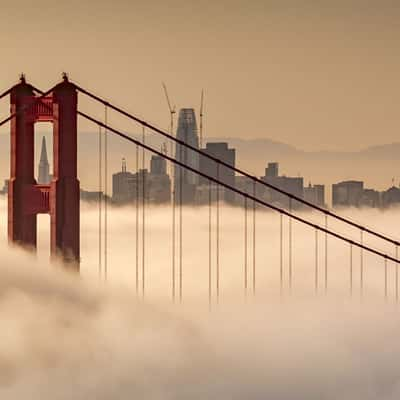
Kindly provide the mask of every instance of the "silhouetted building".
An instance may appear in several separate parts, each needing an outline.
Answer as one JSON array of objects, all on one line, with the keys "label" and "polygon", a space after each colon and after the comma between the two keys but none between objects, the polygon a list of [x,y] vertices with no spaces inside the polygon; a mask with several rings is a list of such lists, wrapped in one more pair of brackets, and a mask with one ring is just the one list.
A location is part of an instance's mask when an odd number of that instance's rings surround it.
[{"label": "silhouetted building", "polygon": [[166,160],[160,156],[152,156],[150,164],[151,165],[150,172],[148,179],[147,185],[149,185],[149,201],[154,204],[158,204],[169,203],[171,199],[171,181],[169,176],[167,172]]},{"label": "silhouetted building", "polygon": [[[189,204],[193,203],[195,198],[195,192],[199,179],[198,174],[188,170],[178,165],[175,165],[175,169],[174,186],[176,203],[182,201],[182,203]],[[196,119],[194,109],[185,109],[180,110],[179,115],[176,138],[182,141],[197,149],[199,148],[199,143]],[[199,170],[199,155],[198,153],[183,146],[177,143],[176,148],[175,159],[196,170]]]},{"label": "silhouetted building", "polygon": [[345,181],[332,185],[332,203],[333,207],[348,206],[358,207],[360,204],[364,189],[364,183],[361,181]]},{"label": "silhouetted building", "polygon": [[[205,156],[200,155],[200,172],[201,172],[226,184],[233,187],[235,186],[235,174],[234,170],[225,166],[216,163],[216,162]],[[202,152],[208,155],[220,160],[233,167],[235,167],[235,149],[228,148],[228,143],[224,142],[217,142],[215,143],[207,143]],[[220,200],[232,203],[235,197],[235,193],[232,191],[220,185],[219,194]],[[196,190],[196,202],[199,203],[199,199],[204,197],[202,193],[207,189],[198,187]],[[209,185],[209,179],[199,175],[199,186]],[[216,186],[216,182],[211,182],[211,186]]]},{"label": "silhouetted building", "polygon": [[152,156],[150,163],[151,168],[150,172],[146,169],[141,169],[135,173],[128,172],[126,168],[126,163],[124,158],[122,162],[122,168],[120,172],[113,174],[113,192],[112,199],[115,204],[130,204],[143,201],[143,199],[147,202],[158,204],[166,203],[170,202],[171,196],[171,182],[166,170],[166,160],[160,156]]},{"label": "silhouetted building", "polygon": [[104,193],[99,191],[89,191],[82,189],[80,191],[80,199],[87,202],[98,202],[100,198],[101,199],[104,199]]},{"label": "silhouetted building", "polygon": [[4,186],[3,187],[0,191],[0,195],[7,195],[8,193],[9,180],[7,178],[4,182]]},{"label": "silhouetted building", "polygon": [[323,185],[311,185],[311,183],[309,183],[308,187],[304,187],[304,199],[309,202],[313,204],[322,207],[326,206],[325,205],[325,186]]},{"label": "silhouetted building", "polygon": [[133,189],[132,181],[135,175],[127,171],[126,166],[126,162],[124,158],[122,161],[122,167],[120,172],[113,174],[112,179],[112,198],[113,202],[118,204],[122,204],[130,202],[134,199],[135,192]]},{"label": "silhouetted building", "polygon": [[381,203],[382,207],[386,207],[385,208],[400,204],[400,188],[393,186],[392,187],[385,191],[381,193]]},{"label": "silhouetted building", "polygon": [[364,189],[362,193],[361,197],[359,201],[359,206],[364,207],[366,207],[377,208],[381,206],[381,194],[380,192],[373,189]]},{"label": "silhouetted building", "polygon": [[166,175],[167,173],[167,166],[166,159],[161,156],[152,155],[150,162],[150,170],[151,174],[158,175]]},{"label": "silhouetted building", "polygon": [[[265,176],[261,177],[261,180],[275,187],[302,199],[304,195],[304,181],[302,177],[295,177],[279,176],[279,163],[269,163],[265,171]],[[291,208],[296,209],[301,207],[301,203],[295,200],[291,200],[287,195],[283,194],[276,190],[271,188],[256,188],[264,191],[259,194],[266,200],[270,202],[275,203],[286,208]]]},{"label": "silhouetted building", "polygon": [[44,136],[43,136],[42,140],[41,153],[39,165],[38,170],[38,184],[48,185],[51,181],[50,170],[47,154],[46,140]]},{"label": "silhouetted building", "polygon": [[279,164],[276,162],[270,162],[272,163],[268,163],[267,167],[265,170],[265,176],[268,178],[273,178],[278,177],[279,173]]}]

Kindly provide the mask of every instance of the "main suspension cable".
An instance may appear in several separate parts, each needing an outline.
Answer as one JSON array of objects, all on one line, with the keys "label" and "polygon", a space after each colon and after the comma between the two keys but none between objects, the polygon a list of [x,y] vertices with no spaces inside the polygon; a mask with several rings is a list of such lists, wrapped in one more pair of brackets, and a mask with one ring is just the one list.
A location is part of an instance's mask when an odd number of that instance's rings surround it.
[{"label": "main suspension cable", "polygon": [[14,87],[11,87],[11,88],[0,94],[0,99],[2,99],[4,97],[8,96],[12,91]]}]

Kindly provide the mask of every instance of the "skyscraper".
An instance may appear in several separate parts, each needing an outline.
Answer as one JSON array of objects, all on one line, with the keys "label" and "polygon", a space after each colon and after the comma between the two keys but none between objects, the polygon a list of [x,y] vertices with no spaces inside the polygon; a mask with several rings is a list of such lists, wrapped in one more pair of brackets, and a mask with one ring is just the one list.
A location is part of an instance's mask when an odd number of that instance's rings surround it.
[{"label": "skyscraper", "polygon": [[49,184],[51,180],[50,176],[49,165],[47,154],[46,141],[45,137],[43,135],[42,142],[41,153],[38,171],[38,184],[42,184],[45,185]]},{"label": "skyscraper", "polygon": [[[199,179],[197,174],[177,165],[175,167],[175,176],[174,185],[176,202],[189,203],[194,203],[195,192]],[[197,124],[194,109],[186,108],[180,110],[179,114],[176,138],[188,144],[197,149],[199,148],[199,142]],[[176,148],[175,159],[199,171],[199,154],[177,143]]]}]

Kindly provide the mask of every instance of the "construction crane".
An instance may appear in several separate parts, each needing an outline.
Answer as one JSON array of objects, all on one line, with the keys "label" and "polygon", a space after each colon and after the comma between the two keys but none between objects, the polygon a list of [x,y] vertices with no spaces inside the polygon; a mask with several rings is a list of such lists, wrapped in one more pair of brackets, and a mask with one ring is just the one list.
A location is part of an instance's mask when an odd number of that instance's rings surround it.
[{"label": "construction crane", "polygon": [[200,149],[204,148],[203,147],[203,115],[204,95],[204,90],[202,90],[201,93],[201,97],[200,114]]},{"label": "construction crane", "polygon": [[169,110],[170,114],[170,134],[173,135],[174,123],[174,114],[176,113],[176,109],[175,104],[172,108],[168,93],[167,88],[164,82],[162,83],[165,95]]}]

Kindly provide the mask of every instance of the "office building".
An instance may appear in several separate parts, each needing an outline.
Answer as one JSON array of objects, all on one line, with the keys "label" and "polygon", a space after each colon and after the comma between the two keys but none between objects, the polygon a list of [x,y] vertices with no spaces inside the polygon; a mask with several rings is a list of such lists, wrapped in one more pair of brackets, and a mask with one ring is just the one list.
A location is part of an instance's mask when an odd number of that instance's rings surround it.
[{"label": "office building", "polygon": [[364,183],[361,181],[344,181],[332,185],[332,203],[333,207],[344,207],[342,206],[351,207],[358,207],[360,204],[364,189]]},{"label": "office building", "polygon": [[163,157],[159,156],[152,156],[150,163],[150,173],[148,176],[148,180],[147,184],[149,193],[148,194],[150,203],[155,204],[162,204],[169,203],[171,199],[171,181],[169,176],[167,173],[167,168],[166,161]]},{"label": "office building", "polygon": [[[303,199],[304,194],[304,181],[302,177],[295,177],[279,176],[279,164],[274,162],[275,163],[269,163],[265,171],[265,175],[260,179],[277,188]],[[263,187],[263,192],[259,194],[267,201],[274,203],[285,208],[297,209],[301,207],[301,203],[290,199],[287,195],[283,194],[276,190],[271,188],[267,188]]]},{"label": "office building", "polygon": [[392,187],[385,191],[381,193],[381,206],[385,208],[400,204],[400,188],[393,186]]},{"label": "office building", "polygon": [[112,199],[114,203],[118,204],[122,204],[127,203],[133,200],[135,194],[132,185],[132,181],[135,175],[127,171],[126,166],[126,162],[124,158],[122,161],[122,167],[120,172],[113,174],[112,179]]},{"label": "office building", "polygon": [[[185,204],[189,204],[194,203],[196,187],[199,181],[199,176],[194,172],[188,170],[178,165],[175,165],[174,183],[175,197],[177,203],[181,202]],[[188,108],[180,109],[179,115],[176,138],[197,149],[199,148],[199,143],[196,119],[194,109]],[[177,143],[175,156],[176,160],[196,170],[199,170],[199,154]]]},{"label": "office building", "polygon": [[325,186],[323,185],[311,185],[311,183],[310,182],[308,186],[304,188],[304,199],[309,202],[320,207],[324,207],[325,205]]},{"label": "office building", "polygon": [[[200,155],[199,162],[200,160],[200,171],[207,175],[233,187],[235,186],[235,174],[234,170],[225,166],[218,164],[208,157]],[[207,143],[205,148],[201,152],[220,160],[233,167],[235,167],[235,149],[229,148],[227,142],[218,142],[214,143]],[[235,193],[228,189],[227,189],[220,185],[219,196],[220,194],[220,200],[230,203],[232,203],[235,197]],[[205,177],[199,176],[199,186],[209,186],[209,180]],[[206,190],[198,187],[196,191],[196,198],[199,196],[204,197],[198,193],[202,193]],[[210,185],[214,186],[216,185],[213,181]]]},{"label": "office building", "polygon": [[265,177],[270,178],[274,178],[278,177],[279,173],[279,164],[276,162],[271,162],[269,163],[268,163],[267,167],[265,170]]}]

